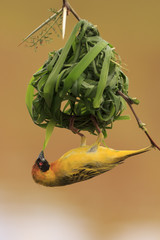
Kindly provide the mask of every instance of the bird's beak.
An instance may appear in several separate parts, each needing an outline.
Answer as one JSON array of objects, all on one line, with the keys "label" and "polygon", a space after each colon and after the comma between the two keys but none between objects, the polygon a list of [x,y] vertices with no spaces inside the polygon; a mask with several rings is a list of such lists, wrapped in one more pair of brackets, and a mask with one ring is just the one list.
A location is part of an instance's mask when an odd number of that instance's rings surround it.
[{"label": "bird's beak", "polygon": [[42,160],[43,161],[45,159],[44,154],[44,153],[45,152],[41,151],[38,157],[38,159]]}]

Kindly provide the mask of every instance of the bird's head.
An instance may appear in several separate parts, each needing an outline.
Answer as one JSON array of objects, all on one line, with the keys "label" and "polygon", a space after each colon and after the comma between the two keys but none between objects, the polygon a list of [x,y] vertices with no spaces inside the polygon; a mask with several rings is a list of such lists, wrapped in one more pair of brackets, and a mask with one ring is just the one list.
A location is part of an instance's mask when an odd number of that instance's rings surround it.
[{"label": "bird's head", "polygon": [[50,164],[48,162],[45,158],[44,156],[44,152],[42,150],[38,157],[33,166],[32,170],[32,174],[33,178],[35,181],[35,182],[45,185],[46,180],[47,176],[47,172],[48,173],[50,168]]},{"label": "bird's head", "polygon": [[40,171],[45,172],[49,170],[50,166],[48,162],[45,158],[44,156],[44,152],[42,150],[38,157],[35,163],[38,167],[40,170]]}]

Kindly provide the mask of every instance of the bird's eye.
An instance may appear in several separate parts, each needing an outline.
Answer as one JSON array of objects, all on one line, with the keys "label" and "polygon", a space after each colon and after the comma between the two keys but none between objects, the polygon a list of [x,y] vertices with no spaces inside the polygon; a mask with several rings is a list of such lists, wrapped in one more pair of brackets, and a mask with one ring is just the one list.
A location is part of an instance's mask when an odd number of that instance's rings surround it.
[{"label": "bird's eye", "polygon": [[47,160],[38,158],[36,161],[37,164],[39,168],[42,172],[44,172],[48,171],[50,166]]}]

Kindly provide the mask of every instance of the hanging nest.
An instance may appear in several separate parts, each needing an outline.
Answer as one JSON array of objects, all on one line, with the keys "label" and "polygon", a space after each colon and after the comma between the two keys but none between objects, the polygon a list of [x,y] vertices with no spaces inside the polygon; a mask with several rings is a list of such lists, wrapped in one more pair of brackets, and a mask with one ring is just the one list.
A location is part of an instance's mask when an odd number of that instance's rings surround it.
[{"label": "hanging nest", "polygon": [[69,128],[71,116],[75,116],[74,126],[79,130],[87,131],[94,135],[96,128],[91,120],[91,116],[95,117],[99,127],[106,137],[106,128],[112,128],[113,121],[120,119],[127,119],[127,116],[120,116],[125,107],[124,99],[120,96],[119,96],[117,91],[120,91],[126,95],[128,95],[128,77],[122,72],[118,55],[115,51],[113,46],[101,38],[97,29],[95,26],[85,20],[80,20],[75,27],[63,49],[49,53],[49,58],[45,63],[33,76],[28,87],[26,99],[27,106],[34,123],[42,127],[46,128],[48,124],[51,120],[54,121],[56,127]]}]

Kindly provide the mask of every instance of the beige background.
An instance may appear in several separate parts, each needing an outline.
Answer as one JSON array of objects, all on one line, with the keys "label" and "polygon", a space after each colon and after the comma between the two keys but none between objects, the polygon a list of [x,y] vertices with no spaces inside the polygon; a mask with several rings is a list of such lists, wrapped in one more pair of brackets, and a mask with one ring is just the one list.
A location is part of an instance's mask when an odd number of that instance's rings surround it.
[{"label": "beige background", "polygon": [[[42,147],[45,132],[33,124],[25,105],[25,96],[27,85],[32,75],[46,60],[50,51],[64,46],[66,39],[63,41],[55,37],[54,42],[48,46],[40,47],[36,54],[33,49],[17,46],[22,39],[49,16],[47,9],[54,7],[58,9],[61,7],[61,1],[55,0],[40,1],[36,0],[20,1],[21,0],[7,1],[2,0],[0,10],[1,25],[0,40],[1,74],[0,73],[1,89],[0,99],[1,107],[1,136],[0,185],[0,239],[6,240],[51,239],[83,240],[98,239],[120,240],[135,239],[160,240],[160,154],[157,150],[130,159],[113,170],[107,173],[88,181],[60,188],[46,188],[34,183],[30,173],[33,164]],[[127,65],[130,82],[129,91],[130,96],[136,96],[140,101],[140,105],[135,108],[139,116],[147,125],[149,131],[156,142],[160,144],[159,134],[160,130],[160,111],[159,106],[160,84],[160,0],[136,0],[132,1],[122,0],[108,1],[104,0],[94,1],[86,0],[76,1],[70,0],[70,2],[79,15],[97,25],[103,38],[115,46],[117,51]],[[143,132],[139,129],[135,120],[131,114],[132,120],[116,122],[113,129],[108,132],[107,145],[116,149],[136,149],[147,146],[149,143]],[[80,142],[79,137],[66,130],[56,129],[46,149],[46,156],[49,161],[55,160],[68,150],[78,146]],[[76,21],[71,15],[67,20],[67,35],[68,37]],[[89,144],[94,141],[96,137],[87,135]],[[131,113],[129,109],[125,113]]]}]

